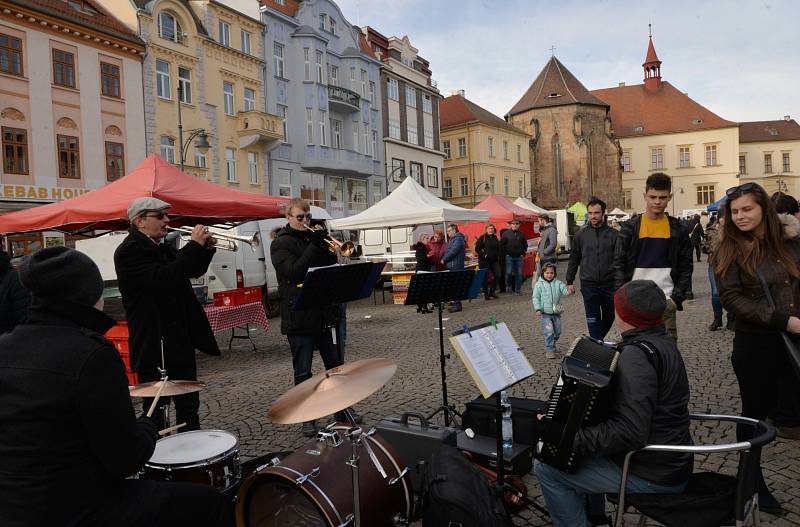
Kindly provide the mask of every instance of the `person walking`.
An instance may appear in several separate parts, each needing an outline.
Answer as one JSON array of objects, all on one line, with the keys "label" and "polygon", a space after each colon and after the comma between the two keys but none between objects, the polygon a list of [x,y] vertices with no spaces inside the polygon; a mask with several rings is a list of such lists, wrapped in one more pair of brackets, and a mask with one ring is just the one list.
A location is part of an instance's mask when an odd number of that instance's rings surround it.
[{"label": "person walking", "polygon": [[556,252],[557,244],[557,231],[552,222],[552,218],[546,213],[542,213],[539,218],[540,230],[540,238],[537,250],[537,257],[538,261],[537,270],[537,277],[545,263],[557,263],[557,256]]},{"label": "person walking", "polygon": [[583,299],[587,325],[590,336],[602,340],[606,335],[614,322],[614,276],[612,267],[614,256],[614,249],[618,235],[617,231],[608,226],[605,217],[606,203],[597,197],[590,200],[587,206],[588,223],[574,235],[566,277],[566,283],[570,293],[574,295],[575,289],[574,282],[579,266],[581,271],[580,278],[580,289]]},{"label": "person walking", "polygon": [[[500,267],[499,263],[500,253],[500,242],[496,234],[496,227],[492,224],[487,224],[483,234],[476,239],[475,247],[475,251],[478,256],[479,268],[489,270],[484,278],[483,287],[485,300],[496,299],[495,290],[498,284],[500,277]],[[490,281],[489,272],[492,276]]]},{"label": "person walking", "polygon": [[541,275],[538,279],[533,289],[532,301],[536,317],[540,319],[541,326],[545,342],[545,356],[549,359],[555,359],[556,345],[562,331],[562,324],[561,317],[563,310],[561,303],[561,296],[572,294],[564,283],[556,278],[556,264],[548,262],[543,265]]},{"label": "person walking", "polygon": [[505,271],[506,285],[510,292],[521,295],[521,290],[523,278],[522,274],[523,262],[523,257],[527,251],[527,241],[524,234],[520,230],[520,220],[513,219],[509,222],[510,228],[503,233],[500,241],[501,247],[505,257]]},{"label": "person walking", "polygon": [[694,249],[697,261],[697,262],[701,262],[701,253],[702,241],[705,235],[700,219],[699,215],[695,214],[688,226],[691,244]]},{"label": "person walking", "polygon": [[[460,233],[456,224],[450,224],[447,228],[448,239],[449,238],[445,252],[440,262],[445,266],[447,270],[463,270],[465,266],[466,245],[464,235]],[[452,313],[462,311],[462,304],[460,300],[456,300],[452,304],[448,311]]]},{"label": "person walking", "polygon": [[25,320],[31,296],[27,289],[24,288],[20,281],[18,273],[12,266],[10,256],[6,251],[0,249],[0,334],[8,332]]}]

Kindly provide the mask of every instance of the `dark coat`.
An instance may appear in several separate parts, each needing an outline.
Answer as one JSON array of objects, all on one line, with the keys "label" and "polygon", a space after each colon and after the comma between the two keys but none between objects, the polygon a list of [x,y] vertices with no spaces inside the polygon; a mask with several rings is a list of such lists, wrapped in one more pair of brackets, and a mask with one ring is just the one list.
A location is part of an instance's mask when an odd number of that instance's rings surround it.
[{"label": "dark coat", "polygon": [[448,270],[455,270],[464,269],[465,263],[465,257],[466,245],[464,235],[457,231],[456,234],[449,239],[445,252],[442,258],[444,262],[445,266]]},{"label": "dark coat", "polygon": [[339,313],[339,306],[329,306],[317,307],[300,311],[293,311],[292,307],[299,292],[298,284],[302,283],[309,268],[327,266],[338,262],[335,254],[310,242],[311,233],[307,231],[299,231],[286,226],[279,231],[276,238],[271,245],[271,259],[276,272],[280,298],[281,330],[283,334],[296,334],[317,332],[338,321]]},{"label": "dark coat", "polygon": [[500,243],[503,254],[506,256],[516,257],[524,255],[527,251],[528,245],[524,234],[519,230],[514,230],[510,228],[501,233]]},{"label": "dark coat", "polygon": [[[668,249],[668,259],[671,270],[670,276],[674,286],[672,296],[679,308],[686,296],[686,292],[691,291],[691,277],[693,269],[692,249],[687,230],[677,218],[669,216],[670,234]],[[639,254],[639,232],[642,215],[638,215],[621,224],[615,247],[614,260],[614,287],[617,289],[632,279],[636,266]]]},{"label": "dark coat", "polygon": [[137,473],[152,454],[158,435],[155,423],[148,418],[135,419],[124,366],[114,346],[102,336],[115,322],[97,309],[77,304],[61,305],[51,302],[45,307],[35,297],[30,307],[28,320],[0,338],[0,431],[0,523],[4,527],[86,525],[92,524],[85,516],[94,508],[101,507],[108,501],[124,478]]},{"label": "dark coat", "polygon": [[0,334],[8,332],[25,319],[30,299],[30,293],[21,285],[17,271],[13,269],[7,253],[0,251]]},{"label": "dark coat", "polygon": [[416,243],[414,247],[415,251],[416,270],[421,271],[432,271],[432,264],[429,260],[427,256],[429,250],[428,246],[420,241]]},{"label": "dark coat", "polygon": [[[683,360],[675,342],[662,325],[654,328],[635,328],[622,334],[622,351],[612,379],[613,404],[607,420],[595,426],[583,428],[575,436],[574,448],[580,455],[609,457],[621,465],[625,454],[630,451],[640,449],[649,444],[692,445],[689,429],[690,424],[688,406],[690,394],[688,378]],[[630,473],[656,484],[675,485],[687,481],[692,471],[692,456],[683,454],[652,452],[642,452],[633,457]],[[659,356],[651,361],[644,350],[629,344],[636,341],[645,341],[655,348]]]},{"label": "dark coat", "polygon": [[566,285],[573,285],[578,267],[580,266],[580,279],[582,287],[606,287],[610,288],[614,286],[614,276],[613,269],[614,253],[618,232],[604,222],[597,228],[587,224],[574,235],[566,277]]},{"label": "dark coat", "polygon": [[215,252],[190,241],[179,251],[168,243],[156,244],[148,237],[132,227],[128,235],[115,252],[114,259],[118,282],[128,325],[131,365],[134,371],[154,375],[161,363],[160,342],[163,335],[167,370],[193,368],[195,363],[195,349],[211,355],[219,355],[220,351],[204,311],[192,289],[190,278],[201,277],[207,270]]},{"label": "dark coat", "polygon": [[699,220],[692,220],[687,227],[691,243],[693,246],[700,245],[701,242],[705,235],[702,225]]},{"label": "dark coat", "polygon": [[484,234],[479,236],[475,244],[475,251],[479,258],[479,263],[482,265],[487,262],[494,262],[499,260],[500,256],[500,241],[495,234],[490,235]]}]

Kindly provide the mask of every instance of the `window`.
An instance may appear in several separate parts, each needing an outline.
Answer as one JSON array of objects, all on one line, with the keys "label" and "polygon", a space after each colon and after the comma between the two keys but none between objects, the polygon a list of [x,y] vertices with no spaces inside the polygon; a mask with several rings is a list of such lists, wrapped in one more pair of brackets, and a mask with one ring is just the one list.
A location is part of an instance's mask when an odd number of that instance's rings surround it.
[{"label": "window", "polygon": [[378,159],[377,142],[378,142],[377,135],[377,131],[373,130],[371,133],[371,152],[374,159]]},{"label": "window", "polygon": [[463,177],[461,178],[460,179],[460,190],[461,196],[468,196],[469,194],[468,183],[468,179],[467,177]]},{"label": "window", "polygon": [[504,179],[504,194],[505,196],[509,196],[510,195],[509,188],[509,179],[510,178],[506,177]]},{"label": "window", "polygon": [[327,120],[326,116],[327,112],[323,110],[319,110],[320,118],[319,122],[320,134],[320,144],[323,146],[328,146],[327,125],[326,126]]},{"label": "window", "polygon": [[383,197],[383,186],[381,181],[373,181],[373,203],[379,202]]},{"label": "window", "polygon": [[555,133],[551,141],[551,146],[553,154],[553,172],[554,178],[553,182],[556,196],[563,197],[565,193],[565,182],[563,170],[562,154],[560,144],[560,139],[558,134]]},{"label": "window", "polygon": [[22,47],[22,43],[21,39],[0,33],[0,71],[19,76],[23,75]]},{"label": "window", "polygon": [[717,145],[705,145],[706,163],[707,166],[718,166],[717,157]]},{"label": "window", "polygon": [[488,153],[489,157],[494,157],[495,153],[494,152],[494,141],[493,137],[488,137]]},{"label": "window", "polygon": [[509,160],[508,143],[507,141],[503,141],[503,148],[504,156],[504,160]]},{"label": "window", "polygon": [[54,84],[71,88],[75,88],[74,54],[57,49],[53,49],[53,71],[54,75],[53,80]]},{"label": "window", "polygon": [[361,78],[360,76],[361,84],[361,96],[365,98],[367,97],[367,71],[362,69],[360,72]]},{"label": "window", "polygon": [[319,17],[319,29],[324,30],[326,29],[327,14],[320,14]]},{"label": "window", "polygon": [[417,127],[408,125],[410,126],[407,126],[407,141],[410,143],[414,144],[418,144]]},{"label": "window", "polygon": [[226,47],[230,47],[230,25],[227,23],[220,20],[218,25],[219,31],[219,43]]},{"label": "window", "polygon": [[226,177],[227,182],[236,182],[236,167],[235,150],[232,148],[225,148],[225,155]]},{"label": "window", "polygon": [[787,173],[791,171],[790,168],[790,153],[786,152],[782,153],[782,162],[783,168],[782,172]]},{"label": "window", "polygon": [[425,128],[424,133],[424,146],[427,148],[432,149],[433,147],[433,131]]},{"label": "window", "polygon": [[120,69],[118,65],[101,62],[101,93],[105,96],[119,98],[121,97],[120,84]]},{"label": "window", "polygon": [[258,184],[258,170],[257,153],[253,152],[247,152],[248,170],[249,182],[252,184]]},{"label": "window", "polygon": [[3,171],[7,174],[29,174],[28,161],[27,138],[27,130],[8,127],[2,127],[3,161]]},{"label": "window", "polygon": [[354,214],[364,210],[367,208],[367,182],[363,180],[348,179],[347,183],[348,205],[349,213]]},{"label": "window", "polygon": [[423,108],[423,112],[426,113],[431,114],[432,112],[432,100],[430,95],[426,94],[425,94],[422,100]]},{"label": "window", "polygon": [[389,119],[389,137],[395,139],[400,139],[401,137],[400,121],[395,119]]},{"label": "window", "polygon": [[120,178],[125,175],[124,160],[124,146],[122,143],[110,142],[105,142],[106,170],[107,181],[111,182]]},{"label": "window", "polygon": [[402,181],[406,177],[405,170],[405,163],[403,159],[392,158],[391,173],[392,179],[397,182],[398,181]]},{"label": "window", "polygon": [[773,173],[772,156],[772,154],[764,154],[764,173]]},{"label": "window", "polygon": [[156,70],[157,92],[158,97],[165,99],[171,99],[170,72],[170,66],[168,62],[156,59]]},{"label": "window", "polygon": [[180,102],[187,104],[192,104],[191,73],[190,69],[178,66],[179,93]]},{"label": "window", "polygon": [[228,82],[223,82],[224,104],[224,110],[225,114],[231,116],[235,115],[235,110],[234,89],[233,84]]},{"label": "window", "polygon": [[311,81],[311,76],[310,57],[310,52],[309,48],[303,48],[304,62],[304,81]]},{"label": "window", "polygon": [[287,143],[289,138],[288,135],[288,107],[283,105],[277,105],[277,115],[281,118],[282,122],[283,140],[284,143]]},{"label": "window", "polygon": [[399,101],[399,90],[398,81],[390,77],[387,81],[387,97],[392,100]]},{"label": "window", "polygon": [[79,142],[77,137],[58,134],[57,139],[59,166],[59,177],[66,178],[77,179],[81,178],[79,162]]},{"label": "window", "polygon": [[317,82],[321,84],[324,82],[323,67],[322,63],[323,55],[321,51],[316,51],[315,56],[316,71],[317,77]]},{"label": "window", "polygon": [[274,58],[275,76],[280,78],[284,78],[284,46],[278,43],[274,43]]},{"label": "window", "polygon": [[516,147],[517,158],[517,162],[522,163],[522,149],[520,144],[517,144]]},{"label": "window", "polygon": [[183,39],[183,34],[180,26],[176,18],[168,12],[162,11],[159,15],[158,21],[159,31],[159,37],[176,42],[181,42]]},{"label": "window", "polygon": [[160,141],[160,156],[166,161],[170,163],[175,164],[175,146],[174,139],[168,136],[161,136]]},{"label": "window", "polygon": [[207,168],[207,159],[206,154],[195,148],[194,155],[194,166],[200,168]]},{"label": "window", "polygon": [[632,172],[631,161],[631,151],[627,150],[622,152],[621,163],[623,172]]},{"label": "window", "polygon": [[439,185],[438,180],[438,168],[429,166],[427,168],[427,186],[430,187],[438,188]]},{"label": "window", "polygon": [[374,103],[375,102],[375,88],[376,86],[374,81],[369,81],[369,100]]},{"label": "window", "polygon": [[747,174],[746,163],[746,156],[744,155],[740,155],[739,158],[739,174]]},{"label": "window", "polygon": [[458,138],[457,143],[457,157],[461,158],[466,156],[466,145],[465,138]]},{"label": "window", "polygon": [[494,194],[495,192],[495,178],[494,176],[490,176],[490,179],[489,184],[491,193]]},{"label": "window", "polygon": [[623,189],[622,197],[623,199],[622,208],[626,210],[632,209],[632,189]]},{"label": "window", "polygon": [[355,86],[355,79],[356,73],[355,75],[356,68],[351,66],[350,71],[350,89],[354,91],[355,91],[356,87]]},{"label": "window", "polygon": [[331,119],[332,139],[332,144],[333,148],[340,149],[342,148],[341,143],[342,121],[337,119]]},{"label": "window", "polygon": [[329,65],[329,73],[328,78],[329,84],[334,86],[338,86],[338,67],[336,66]]},{"label": "window", "polygon": [[679,149],[679,162],[678,164],[679,168],[688,168],[691,166],[690,153],[690,147],[686,146],[680,146]]},{"label": "window", "polygon": [[410,162],[410,172],[411,176],[415,181],[421,185],[424,185],[422,178],[422,164],[414,162]]},{"label": "window", "polygon": [[244,111],[250,111],[255,109],[255,89],[244,87]]},{"label": "window", "polygon": [[664,169],[663,158],[663,147],[658,147],[656,148],[651,148],[651,169],[653,170],[660,169]]},{"label": "window", "polygon": [[518,196],[522,197],[523,196],[525,195],[524,190],[523,184],[523,180],[521,179],[519,180],[518,181]]},{"label": "window", "polygon": [[313,109],[307,108],[307,144],[314,144],[313,135],[313,131],[314,127],[313,122]]},{"label": "window", "polygon": [[359,141],[359,125],[356,121],[352,125],[353,134],[352,149],[357,152],[359,151],[358,145]]},{"label": "window", "polygon": [[452,180],[450,179],[445,179],[443,180],[443,184],[442,193],[444,198],[452,198]]},{"label": "window", "polygon": [[444,155],[444,159],[447,160],[451,159],[451,150],[450,141],[446,140],[442,142],[442,146]]},{"label": "window", "polygon": [[329,29],[331,33],[335,35],[336,33],[336,21],[331,16],[329,19]]},{"label": "window", "polygon": [[368,126],[365,122],[363,129],[363,138],[364,148],[363,153],[366,155],[370,155],[370,140]]},{"label": "window", "polygon": [[707,205],[715,202],[715,185],[698,185],[696,189],[697,195],[697,205]]},{"label": "window", "polygon": [[240,30],[241,38],[241,51],[246,54],[251,54],[251,34],[244,30]]},{"label": "window", "polygon": [[417,108],[416,101],[416,91],[413,87],[405,86],[405,98],[406,106],[412,108]]}]

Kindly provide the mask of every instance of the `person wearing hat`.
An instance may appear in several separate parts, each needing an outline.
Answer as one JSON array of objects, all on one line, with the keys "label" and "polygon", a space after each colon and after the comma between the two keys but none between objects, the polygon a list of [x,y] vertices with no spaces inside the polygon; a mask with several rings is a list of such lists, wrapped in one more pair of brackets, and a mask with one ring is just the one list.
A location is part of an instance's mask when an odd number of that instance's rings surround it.
[{"label": "person wearing hat", "polygon": [[539,275],[545,263],[552,263],[557,264],[557,255],[556,251],[557,245],[557,231],[552,222],[552,217],[547,213],[543,213],[539,215],[540,232],[540,238],[537,250],[538,263],[537,270],[537,276]]},{"label": "person wearing hat", "polygon": [[[161,379],[162,353],[166,374],[173,380],[197,380],[195,349],[211,355],[219,355],[220,351],[204,311],[193,291],[190,279],[203,276],[207,271],[214,253],[212,238],[207,227],[197,224],[192,230],[191,239],[178,251],[173,244],[164,243],[169,217],[166,211],[171,205],[155,197],[143,197],[135,199],[128,207],[129,234],[115,251],[114,260],[118,282],[129,330],[131,368],[138,373],[140,382],[149,382]],[[199,394],[195,392],[174,397],[177,423],[186,423],[185,431],[199,429]],[[149,408],[150,400],[144,399],[142,407]],[[161,408],[154,416],[163,417]]]},{"label": "person wearing hat", "polygon": [[[688,378],[683,360],[675,341],[667,334],[662,318],[668,302],[663,290],[652,280],[634,280],[621,287],[615,294],[616,323],[621,333],[620,354],[610,387],[613,401],[606,420],[597,425],[579,429],[574,439],[574,450],[583,460],[575,473],[568,473],[536,460],[535,468],[553,524],[557,527],[587,526],[585,500],[587,494],[618,493],[621,480],[623,458],[629,451],[638,450],[648,444],[691,445],[688,404],[690,396]],[[693,461],[690,453],[642,452],[632,458],[627,483],[627,493],[679,493],[684,490],[692,472]],[[551,432],[545,423],[544,434]]]},{"label": "person wearing hat", "polygon": [[517,219],[512,219],[509,223],[510,229],[505,230],[502,234],[500,239],[501,251],[505,257],[505,270],[506,286],[517,295],[522,295],[521,290],[523,278],[523,257],[527,251],[527,241],[524,234],[520,230],[520,221]]},{"label": "person wearing hat", "polygon": [[0,460],[0,523],[3,527],[84,525],[115,527],[150,525],[232,525],[232,512],[218,491],[207,485],[125,479],[137,473],[152,455],[158,436],[157,422],[145,416],[135,417],[123,363],[113,345],[102,336],[115,322],[103,313],[103,283],[98,266],[86,255],[73,249],[57,246],[39,250],[24,259],[19,270],[20,281],[32,295],[27,320],[0,338]]}]

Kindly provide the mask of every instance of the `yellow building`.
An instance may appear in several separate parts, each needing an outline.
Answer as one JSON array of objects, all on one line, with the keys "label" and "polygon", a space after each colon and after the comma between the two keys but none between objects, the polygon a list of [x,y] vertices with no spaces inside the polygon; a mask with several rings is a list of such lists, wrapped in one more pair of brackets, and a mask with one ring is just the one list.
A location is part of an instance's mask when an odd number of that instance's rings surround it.
[{"label": "yellow building", "polygon": [[[246,191],[264,193],[266,188],[268,152],[279,144],[283,137],[282,119],[264,111],[262,24],[259,20],[212,0],[100,0],[129,27],[137,30],[147,46],[143,78],[148,152],[157,152],[165,159],[178,165],[183,162],[186,171],[204,179]],[[179,111],[183,130],[179,129]]]},{"label": "yellow building", "polygon": [[530,190],[530,170],[528,141],[530,136],[493,114],[470,101],[461,93],[444,98],[441,104],[440,112],[442,149],[445,155],[443,169],[443,197],[456,205],[470,208],[491,194],[498,194],[512,199],[528,194]]},{"label": "yellow building", "polygon": [[739,140],[739,171],[741,175],[741,182],[756,181],[770,193],[781,191],[796,197],[800,196],[800,172],[797,165],[800,160],[800,125],[788,115],[783,120],[750,122],[740,123]]}]

